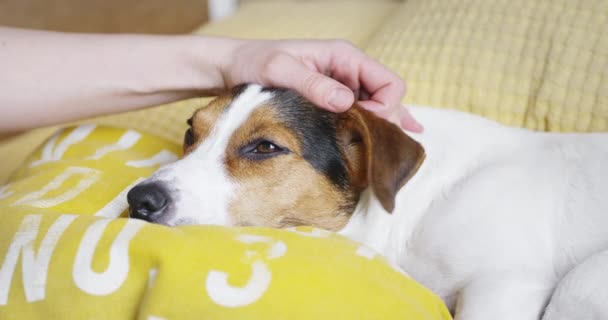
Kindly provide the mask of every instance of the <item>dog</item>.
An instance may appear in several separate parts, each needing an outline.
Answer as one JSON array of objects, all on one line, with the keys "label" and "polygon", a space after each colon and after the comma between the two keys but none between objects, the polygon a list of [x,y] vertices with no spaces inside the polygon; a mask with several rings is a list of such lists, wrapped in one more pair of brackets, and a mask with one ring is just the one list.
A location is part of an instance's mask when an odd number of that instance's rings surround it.
[{"label": "dog", "polygon": [[475,115],[442,109],[411,107],[410,112],[427,127],[422,134],[407,134],[397,126],[356,105],[345,113],[332,113],[318,108],[293,91],[244,84],[199,110],[188,120],[189,128],[185,133],[182,159],[163,167],[128,193],[131,217],[165,225],[212,224],[230,226],[263,226],[279,228],[307,225],[337,232],[372,247],[442,298],[457,320],[608,319],[608,229],[608,134],[552,134],[507,127]]}]

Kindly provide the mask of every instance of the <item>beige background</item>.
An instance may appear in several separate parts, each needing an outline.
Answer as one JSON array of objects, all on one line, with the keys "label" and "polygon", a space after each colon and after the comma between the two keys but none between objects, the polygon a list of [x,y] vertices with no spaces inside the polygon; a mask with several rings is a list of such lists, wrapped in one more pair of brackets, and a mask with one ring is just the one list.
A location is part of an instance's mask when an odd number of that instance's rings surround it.
[{"label": "beige background", "polygon": [[207,3],[203,0],[0,0],[0,25],[63,31],[84,32],[130,33],[135,32],[165,34],[185,33],[194,29],[205,21],[207,17]]}]

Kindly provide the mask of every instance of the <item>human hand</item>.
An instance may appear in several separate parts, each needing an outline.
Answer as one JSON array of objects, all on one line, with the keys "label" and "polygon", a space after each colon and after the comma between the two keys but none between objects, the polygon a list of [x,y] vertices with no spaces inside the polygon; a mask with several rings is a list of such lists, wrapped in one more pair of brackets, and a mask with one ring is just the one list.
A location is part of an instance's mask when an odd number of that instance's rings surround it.
[{"label": "human hand", "polygon": [[424,129],[409,113],[401,103],[405,90],[405,84],[398,76],[351,44],[341,40],[294,40],[272,41],[245,40],[233,49],[231,60],[221,67],[225,85],[229,87],[249,82],[294,89],[321,108],[336,112],[347,111],[357,99],[359,105],[390,121],[391,121],[412,132],[420,132]]}]

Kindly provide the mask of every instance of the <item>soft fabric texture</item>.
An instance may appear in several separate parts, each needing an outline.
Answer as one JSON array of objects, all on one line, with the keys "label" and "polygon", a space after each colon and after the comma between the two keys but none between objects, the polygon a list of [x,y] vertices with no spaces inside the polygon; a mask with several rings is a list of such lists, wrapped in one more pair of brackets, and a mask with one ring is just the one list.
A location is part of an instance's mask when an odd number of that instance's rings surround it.
[{"label": "soft fabric texture", "polygon": [[351,1],[347,3],[336,1],[306,1],[297,3],[287,2],[268,3],[262,2],[247,3],[233,17],[207,24],[194,32],[199,34],[259,39],[279,39],[294,38],[317,39],[346,39],[361,47],[365,47],[370,38],[374,36],[377,26],[381,25],[399,5],[393,2]]},{"label": "soft fabric texture", "polygon": [[282,230],[262,228],[230,228],[214,226],[192,226],[171,228],[123,218],[127,207],[125,195],[132,185],[149,175],[161,164],[173,161],[180,153],[180,146],[136,131],[88,125],[63,130],[54,136],[24,164],[9,184],[0,188],[0,319],[313,319],[450,319],[449,313],[436,296],[394,268],[368,248],[333,233],[309,228]]},{"label": "soft fabric texture", "polygon": [[366,50],[405,79],[408,86],[407,102],[431,106],[453,108],[480,114],[508,125],[539,130],[588,132],[608,130],[608,29],[608,1],[602,0],[408,0],[403,3],[395,14],[375,33]]},{"label": "soft fabric texture", "polygon": [[[236,15],[200,28],[194,33],[252,38],[346,38],[395,70],[407,83],[409,92],[403,102],[464,110],[483,115],[509,125],[540,130],[585,132],[608,130],[608,36],[608,1],[602,0],[462,0],[354,1],[295,1],[246,1]],[[132,128],[157,135],[176,142],[181,141],[185,120],[194,108],[204,105],[204,101],[194,99],[127,114],[94,119],[98,123]],[[0,183],[4,182],[10,174],[38,144],[46,138],[52,130],[42,129],[0,142]]]}]

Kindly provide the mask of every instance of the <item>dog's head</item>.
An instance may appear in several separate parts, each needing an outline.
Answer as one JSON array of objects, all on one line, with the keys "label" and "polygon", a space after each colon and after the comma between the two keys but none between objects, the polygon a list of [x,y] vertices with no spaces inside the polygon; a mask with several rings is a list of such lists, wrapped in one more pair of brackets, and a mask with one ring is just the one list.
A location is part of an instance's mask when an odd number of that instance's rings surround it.
[{"label": "dog's head", "polygon": [[131,190],[128,195],[131,217],[172,226],[188,224],[215,224],[219,225],[285,227],[308,225],[336,231],[343,227],[353,212],[362,191],[369,187],[388,213],[393,211],[396,193],[415,172],[424,158],[424,149],[396,126],[357,106],[344,113],[336,114],[318,108],[293,91],[283,89],[265,88],[255,85],[244,85],[233,90],[232,94],[217,98],[207,106],[198,110],[188,121],[190,128],[185,132],[183,158],[158,170],[154,175]]}]

